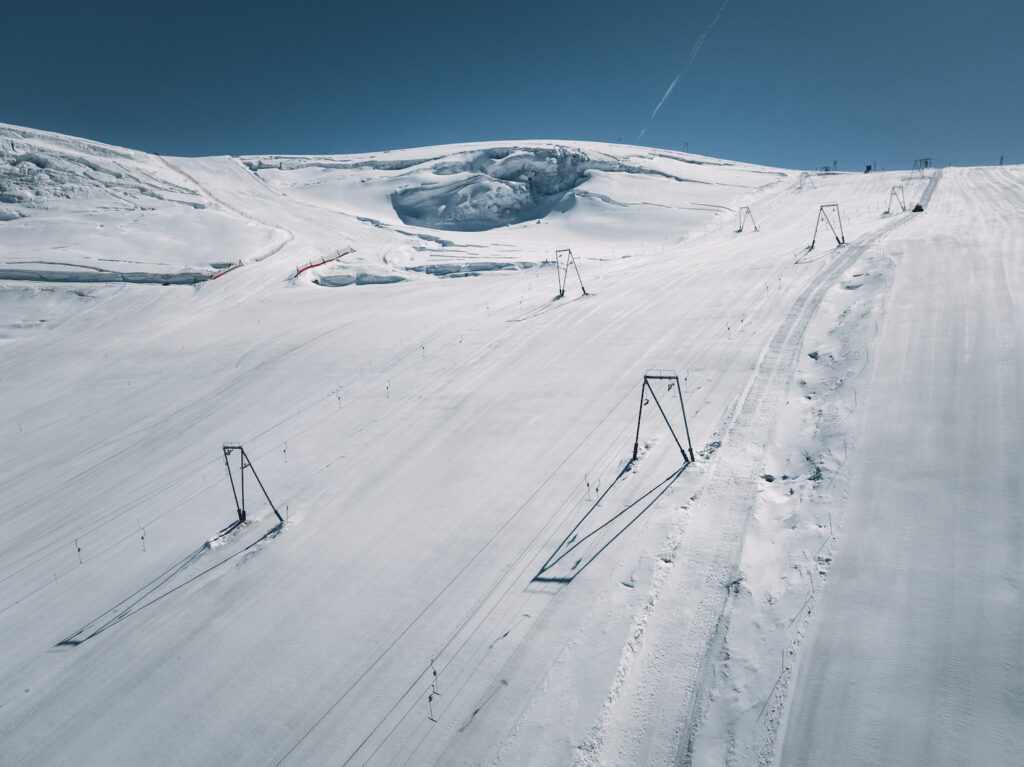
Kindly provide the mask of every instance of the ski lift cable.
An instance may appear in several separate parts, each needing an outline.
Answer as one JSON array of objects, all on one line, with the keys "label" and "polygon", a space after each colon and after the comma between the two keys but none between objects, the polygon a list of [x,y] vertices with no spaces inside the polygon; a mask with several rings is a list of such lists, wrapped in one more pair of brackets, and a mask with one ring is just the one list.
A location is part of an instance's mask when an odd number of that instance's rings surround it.
[{"label": "ski lift cable", "polygon": [[[463,566],[378,655],[364,671],[343,691],[341,695],[299,739],[277,763],[274,767],[280,767],[300,745],[383,659],[390,651],[448,590],[458,579],[529,504],[604,423],[611,414],[617,410],[629,395],[628,391],[612,407],[601,421],[597,424],[515,511],[506,520]],[[439,656],[448,648],[468,622],[478,613],[489,597],[504,579],[506,572],[491,588],[475,609],[463,620],[457,630],[436,655]],[[539,533],[517,557],[516,562],[533,546]],[[416,683],[431,669],[429,665],[415,679]],[[358,748],[344,761],[345,765],[357,754]],[[378,722],[374,730],[379,729],[382,722]],[[415,683],[408,689],[414,689]],[[443,672],[447,665],[440,670]],[[511,567],[515,567],[515,560]]]},{"label": "ski lift cable", "polygon": [[[442,673],[461,656],[464,649],[469,642],[486,623],[492,614],[504,603],[509,591],[518,583],[520,579],[531,567],[533,562],[540,557],[550,544],[553,538],[557,535],[568,514],[572,512],[574,506],[570,505],[566,509],[565,513],[561,514],[544,544],[535,550],[534,556],[527,561],[517,574],[510,578],[508,584],[500,597],[495,602],[457,649],[441,668]],[[617,451],[622,435],[628,431],[632,426],[631,422],[626,421],[618,434],[609,444],[602,457],[602,461]],[[521,612],[525,604],[532,595],[524,592],[512,607],[505,611],[506,617],[503,622],[510,620],[510,615]],[[537,539],[547,526],[545,526],[531,542],[515,561],[519,561],[524,553],[532,548]],[[454,705],[454,701],[458,696],[458,691],[450,697],[448,704],[437,715],[442,716],[450,705]],[[458,688],[460,692],[468,682],[470,677],[466,676]],[[546,612],[554,602],[550,602],[542,609],[541,616]],[[385,738],[385,742],[397,728],[396,724]],[[420,742],[407,759],[413,755],[422,743],[422,738]],[[506,569],[506,577],[515,565],[515,564]],[[558,586],[558,592],[565,588],[565,583]],[[467,667],[462,671],[471,673],[473,669]],[[384,740],[376,748],[374,753],[384,745]],[[412,710],[415,706],[415,700],[409,709]],[[565,502],[559,508],[560,514]],[[486,601],[486,597],[481,603],[481,607]],[[467,620],[462,626],[469,622]]]},{"label": "ski lift cable", "polygon": [[[195,469],[183,469],[179,473],[164,484],[129,503],[111,511],[84,532],[80,532],[78,537],[82,537],[91,533],[113,520],[135,509],[151,497],[178,482],[184,481],[192,474],[205,468],[212,468],[220,459],[207,459]],[[304,409],[320,401],[331,398],[335,392],[333,388],[330,393],[324,395],[312,394],[308,396],[297,411],[293,412],[290,406],[287,415],[250,438],[252,440],[264,435],[297,417]],[[147,520],[146,527],[150,526],[179,508],[209,488],[208,486],[190,495],[164,512]],[[385,366],[393,364],[406,357],[423,343],[424,339],[420,339],[401,350],[385,362]],[[47,547],[54,550],[28,564],[24,569],[46,559],[66,544],[66,540],[62,538],[54,540],[35,551],[41,551]],[[450,319],[445,319],[438,322],[432,330],[425,337],[425,341],[433,340],[455,321]],[[134,535],[134,530],[131,535],[118,539],[89,558],[93,561],[101,554],[113,548]],[[261,451],[260,457],[278,450],[283,442]],[[312,340],[345,326],[343,324],[332,327]],[[364,380],[370,376],[367,372],[355,379],[354,383]],[[320,424],[322,419],[318,419],[310,428]],[[214,483],[218,483],[224,478],[220,477]],[[299,346],[304,346],[308,341]]]},{"label": "ski lift cable", "polygon": [[[151,498],[177,483],[185,481],[197,471],[214,468],[221,458],[202,459],[202,463],[194,468],[190,466],[196,459],[183,466],[179,472],[162,485],[105,514],[84,531],[79,531],[76,537],[81,538],[91,534],[110,522],[137,508]],[[54,555],[67,544],[67,539],[60,536],[21,556],[15,563],[24,562],[25,558],[38,553],[47,552],[29,562],[22,567],[0,579],[0,583],[28,569]],[[212,486],[209,485],[191,494],[162,513],[148,519],[145,526],[150,526],[177,510]],[[131,534],[117,539],[101,549],[91,554],[88,561],[94,561],[104,554],[135,535],[134,529]],[[289,414],[249,439],[254,440],[295,418],[298,414],[289,407]],[[333,391],[327,395],[319,395],[315,393],[307,397],[299,411],[333,396]],[[453,322],[445,319],[437,325],[426,337],[426,341],[434,338]],[[412,347],[400,351],[385,364],[393,364],[409,353]],[[281,448],[279,444],[261,452],[260,457]],[[39,499],[28,499],[25,503],[34,505]],[[368,375],[364,374],[355,380],[359,381],[365,379]],[[224,477],[214,480],[217,485]],[[415,344],[417,349],[422,340]],[[331,329],[339,329],[340,325]],[[320,424],[319,419],[314,425]]]}]

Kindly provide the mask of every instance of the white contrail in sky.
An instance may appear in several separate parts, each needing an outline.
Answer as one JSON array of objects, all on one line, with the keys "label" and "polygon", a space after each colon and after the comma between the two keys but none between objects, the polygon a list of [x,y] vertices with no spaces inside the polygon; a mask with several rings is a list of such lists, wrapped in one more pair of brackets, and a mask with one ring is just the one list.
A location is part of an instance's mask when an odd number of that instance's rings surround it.
[{"label": "white contrail in sky", "polygon": [[648,121],[648,125],[644,127],[640,134],[641,139],[651,123],[680,80],[686,73],[695,59],[705,39],[717,22],[728,4],[729,0],[724,0],[715,17],[704,31],[698,38],[691,49],[689,56],[684,66],[672,81],[665,93],[653,111]]}]

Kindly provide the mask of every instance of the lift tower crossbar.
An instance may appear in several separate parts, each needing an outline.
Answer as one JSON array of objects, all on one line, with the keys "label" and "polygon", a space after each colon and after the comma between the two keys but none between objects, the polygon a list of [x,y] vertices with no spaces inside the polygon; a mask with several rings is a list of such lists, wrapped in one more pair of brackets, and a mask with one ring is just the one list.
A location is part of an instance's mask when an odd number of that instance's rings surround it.
[{"label": "lift tower crossbar", "polygon": [[[687,419],[678,375],[673,371],[654,370],[645,373],[641,390],[640,404],[635,442],[632,460],[636,460],[638,456],[640,427],[644,405],[648,404],[647,393],[652,398],[682,454],[684,459],[688,463],[693,462],[695,459],[689,432]],[[650,382],[659,380],[670,381],[668,391],[675,387],[679,401],[687,443],[687,448],[682,445]]]},{"label": "lift tower crossbar", "polygon": [[[222,449],[225,462],[236,506],[236,511],[239,523],[244,523],[246,519],[245,496],[245,471],[248,469],[256,480],[265,498],[279,521],[285,522],[271,500],[242,445],[238,443],[224,443]],[[237,488],[229,459],[230,455],[236,451],[239,455],[239,482]]]}]

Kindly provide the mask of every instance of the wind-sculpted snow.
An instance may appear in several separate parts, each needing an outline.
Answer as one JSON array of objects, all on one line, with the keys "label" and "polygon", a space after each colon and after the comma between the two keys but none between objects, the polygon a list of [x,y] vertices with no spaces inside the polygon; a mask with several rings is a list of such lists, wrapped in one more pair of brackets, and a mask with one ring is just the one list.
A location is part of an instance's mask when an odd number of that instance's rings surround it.
[{"label": "wind-sculpted snow", "polygon": [[65,206],[83,209],[136,211],[153,209],[162,203],[177,203],[197,209],[206,208],[206,202],[198,192],[147,166],[153,162],[143,153],[104,146],[96,143],[0,125],[0,202],[19,206],[21,215],[31,215],[33,210],[46,210],[56,201],[63,201]]},{"label": "wind-sculpted snow", "polygon": [[399,157],[370,157],[366,159],[270,157],[246,158],[242,161],[253,171],[333,171],[410,172],[401,175],[399,186],[387,195],[402,223],[438,229],[457,231],[481,231],[542,218],[553,210],[567,210],[575,202],[571,192],[586,180],[589,171],[595,169],[614,171],[629,168],[616,158],[601,154],[590,154],[576,147],[560,145],[545,145],[532,147],[496,146],[423,156]]},{"label": "wind-sculpted snow", "polygon": [[616,162],[595,160],[582,152],[565,147],[517,150],[501,148],[465,153],[440,161],[433,168],[433,173],[446,178],[435,182],[398,190],[391,195],[392,204],[404,223],[446,230],[479,231],[544,217],[553,210],[567,211],[575,201],[571,191],[584,181],[590,168],[615,169]]},{"label": "wind-sculpted snow", "polygon": [[[442,178],[416,186],[404,187],[391,194],[391,202],[404,223],[449,230],[479,231],[543,218],[553,211],[566,212],[581,198],[590,197],[610,205],[626,206],[631,202],[582,188],[595,172],[614,174],[635,174],[687,184],[706,184],[710,182],[666,171],[642,161],[654,159],[655,155],[616,157],[575,147],[554,145],[535,147],[500,147],[460,153],[436,160],[430,170]],[[676,166],[683,162],[700,165],[705,163],[677,157],[668,157]]]},{"label": "wind-sculpted snow", "polygon": [[371,159],[354,161],[332,156],[323,157],[285,156],[260,156],[256,157],[241,158],[242,163],[254,172],[269,170],[289,171],[310,168],[353,170],[366,169],[380,171],[395,171],[404,170],[426,162],[434,158],[410,158],[386,160]]},{"label": "wind-sculpted snow", "polygon": [[166,284],[199,282],[214,273],[216,262],[236,261],[266,249],[278,233],[245,220],[224,209],[157,156],[57,134],[0,124],[0,271],[4,278],[50,281],[127,281]]},{"label": "wind-sculpted snow", "polygon": [[0,280],[23,280],[41,282],[85,283],[92,282],[112,283],[123,282],[145,284],[176,285],[192,285],[209,280],[214,272],[195,270],[173,271],[160,271],[158,264],[146,271],[132,271],[126,268],[116,269],[105,269],[73,264],[63,264],[58,262],[30,263],[13,262],[8,265],[0,265]]},{"label": "wind-sculpted snow", "polygon": [[198,283],[220,274],[219,264],[283,263],[278,272],[286,277],[303,265],[323,260],[340,248],[352,249],[345,266],[306,277],[317,285],[386,284],[414,277],[475,274],[479,269],[435,268],[435,264],[490,260],[496,247],[508,263],[544,263],[556,249],[596,237],[607,246],[601,258],[616,257],[623,232],[651,231],[662,244],[691,236],[734,207],[736,199],[787,175],[783,171],[636,147],[578,142],[497,142],[422,148],[345,156],[168,158],[41,131],[0,125],[0,266],[6,279],[61,282],[128,280],[161,284]]},{"label": "wind-sculpted snow", "polygon": [[[681,238],[708,225],[717,214],[733,208],[736,197],[759,190],[786,176],[784,171],[666,151],[584,142],[535,141],[482,143],[392,151],[357,156],[245,157],[240,161],[269,186],[291,199],[351,215],[368,224],[429,240],[423,229],[465,233],[467,238],[448,237],[479,245],[496,243],[493,238],[511,236],[510,228],[516,228],[515,248],[543,241],[545,257],[554,249],[578,239],[580,235],[617,239],[624,229],[675,230]],[[522,227],[539,223],[548,228],[527,232]],[[486,233],[487,240],[471,236]]]}]

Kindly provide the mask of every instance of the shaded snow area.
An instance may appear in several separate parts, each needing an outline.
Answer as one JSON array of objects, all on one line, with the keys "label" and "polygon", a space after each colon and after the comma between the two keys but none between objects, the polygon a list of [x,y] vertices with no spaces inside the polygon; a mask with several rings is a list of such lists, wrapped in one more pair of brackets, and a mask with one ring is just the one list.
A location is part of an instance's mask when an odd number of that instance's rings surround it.
[{"label": "shaded snow area", "polygon": [[[804,174],[638,147],[570,142],[501,142],[330,157],[164,158],[28,129],[0,126],[0,748],[0,764],[505,765],[946,765],[1015,763],[1023,750],[1024,668],[1020,506],[1024,369],[1022,338],[1024,168],[930,169],[923,174]],[[821,233],[809,249],[820,204],[839,204],[846,244]],[[224,443],[245,446],[245,522],[238,523],[239,452],[225,469]],[[885,212],[894,184],[925,212]],[[571,249],[576,265],[559,296],[558,249]],[[678,374],[641,388],[646,370]],[[739,224],[740,207],[749,206],[758,228]]]}]

